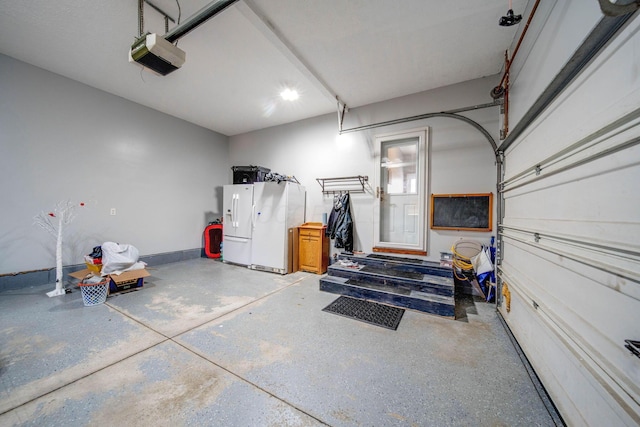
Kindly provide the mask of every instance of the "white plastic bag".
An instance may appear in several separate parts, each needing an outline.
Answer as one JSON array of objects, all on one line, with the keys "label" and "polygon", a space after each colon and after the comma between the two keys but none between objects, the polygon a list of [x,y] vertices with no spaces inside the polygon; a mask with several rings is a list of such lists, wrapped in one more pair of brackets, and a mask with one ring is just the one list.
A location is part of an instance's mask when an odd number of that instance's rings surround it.
[{"label": "white plastic bag", "polygon": [[488,248],[485,247],[475,256],[471,258],[471,262],[476,273],[478,275],[488,272],[493,271],[494,268],[490,257],[488,252]]},{"label": "white plastic bag", "polygon": [[[102,265],[103,263],[101,274],[104,276],[112,273],[117,274],[130,269],[138,262],[139,254],[138,249],[131,245],[127,244],[120,244],[112,242],[106,242],[102,244]],[[144,265],[139,268],[144,268]]]}]

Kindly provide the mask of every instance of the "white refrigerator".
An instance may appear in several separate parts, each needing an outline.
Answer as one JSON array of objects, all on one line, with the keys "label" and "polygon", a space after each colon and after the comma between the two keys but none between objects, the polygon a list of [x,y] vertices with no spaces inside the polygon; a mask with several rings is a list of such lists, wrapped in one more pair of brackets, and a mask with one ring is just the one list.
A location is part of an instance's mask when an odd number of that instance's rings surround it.
[{"label": "white refrigerator", "polygon": [[249,184],[240,184],[236,185],[225,185],[223,188],[223,210],[224,214],[223,221],[223,261],[226,262],[248,266],[251,264],[252,211],[253,207],[253,185]]},{"label": "white refrigerator", "polygon": [[259,182],[252,184],[224,185],[223,207],[225,215],[223,224],[224,238],[224,246],[223,257],[225,262],[246,265],[253,269],[286,274],[289,269],[289,229],[303,224],[305,219],[305,188],[297,183],[289,182]]}]

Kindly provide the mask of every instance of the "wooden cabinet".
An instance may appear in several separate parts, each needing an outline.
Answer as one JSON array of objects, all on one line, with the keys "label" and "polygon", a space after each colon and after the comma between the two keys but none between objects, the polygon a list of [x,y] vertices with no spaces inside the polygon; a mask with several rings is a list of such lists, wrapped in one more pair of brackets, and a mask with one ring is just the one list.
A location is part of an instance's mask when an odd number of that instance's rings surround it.
[{"label": "wooden cabinet", "polygon": [[299,254],[298,258],[299,266],[299,270],[321,274],[326,273],[329,259],[329,240],[325,233],[326,227],[321,223],[310,222],[304,224],[299,227],[298,242]]}]

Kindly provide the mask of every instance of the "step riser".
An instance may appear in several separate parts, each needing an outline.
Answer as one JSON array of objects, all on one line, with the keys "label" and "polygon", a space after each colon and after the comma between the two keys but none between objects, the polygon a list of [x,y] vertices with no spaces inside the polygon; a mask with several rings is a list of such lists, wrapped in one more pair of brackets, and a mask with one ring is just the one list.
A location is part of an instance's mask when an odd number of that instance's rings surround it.
[{"label": "step riser", "polygon": [[405,287],[412,290],[444,296],[454,296],[454,284],[452,279],[450,285],[435,284],[416,280],[371,274],[354,269],[350,270],[334,268],[329,268],[329,275],[339,277],[378,284],[393,287]]},{"label": "step riser", "polygon": [[452,268],[442,267],[433,263],[429,263],[425,261],[425,264],[402,263],[362,256],[340,254],[338,258],[343,259],[350,260],[362,265],[368,265],[402,271],[418,273],[444,277],[453,277]]},{"label": "step riser", "polygon": [[454,303],[449,304],[413,298],[409,296],[397,295],[371,289],[362,288],[344,283],[337,283],[322,279],[320,279],[320,290],[326,292],[384,303],[397,307],[405,308],[442,316],[455,318],[455,310]]}]

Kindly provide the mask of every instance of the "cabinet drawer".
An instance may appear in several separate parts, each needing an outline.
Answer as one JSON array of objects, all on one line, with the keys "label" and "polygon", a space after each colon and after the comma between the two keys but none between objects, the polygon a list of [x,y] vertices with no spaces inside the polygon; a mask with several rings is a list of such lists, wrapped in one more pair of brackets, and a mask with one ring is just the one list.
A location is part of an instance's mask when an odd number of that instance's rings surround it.
[{"label": "cabinet drawer", "polygon": [[300,228],[299,231],[299,236],[301,237],[305,236],[306,237],[319,237],[322,235],[323,229],[312,229]]}]

